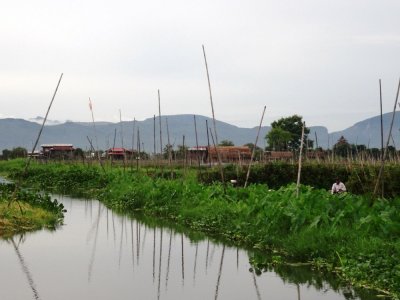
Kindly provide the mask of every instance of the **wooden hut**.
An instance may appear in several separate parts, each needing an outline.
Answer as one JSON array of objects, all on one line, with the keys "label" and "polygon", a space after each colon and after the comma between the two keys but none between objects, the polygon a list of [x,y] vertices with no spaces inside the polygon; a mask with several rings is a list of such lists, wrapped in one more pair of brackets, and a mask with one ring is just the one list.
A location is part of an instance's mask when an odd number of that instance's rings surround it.
[{"label": "wooden hut", "polygon": [[45,144],[41,145],[41,149],[42,147],[41,153],[44,158],[56,158],[60,159],[61,158],[66,159],[64,158],[71,159],[73,156],[74,150],[75,150],[72,144]]}]

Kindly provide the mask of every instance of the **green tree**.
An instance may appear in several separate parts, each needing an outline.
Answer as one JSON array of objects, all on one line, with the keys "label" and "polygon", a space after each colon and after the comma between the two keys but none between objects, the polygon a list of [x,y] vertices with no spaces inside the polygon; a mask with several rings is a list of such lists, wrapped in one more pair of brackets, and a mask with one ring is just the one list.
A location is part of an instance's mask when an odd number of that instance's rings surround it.
[{"label": "green tree", "polygon": [[344,137],[345,136],[341,136],[337,142],[334,146],[334,151],[335,155],[342,156],[340,157],[345,157],[349,156],[352,152],[353,148]]},{"label": "green tree", "polygon": [[[253,143],[248,143],[243,146],[245,146],[249,147],[251,151],[253,151],[254,145]],[[257,146],[256,147],[256,151],[260,151],[263,149],[261,147]]]},{"label": "green tree", "polygon": [[234,143],[232,141],[228,140],[222,140],[219,144],[219,146],[234,146]]},{"label": "green tree", "polygon": [[10,155],[11,158],[23,158],[27,156],[27,150],[25,148],[21,147],[15,147],[17,148],[13,148]]},{"label": "green tree", "polygon": [[291,139],[292,139],[292,135],[290,132],[283,129],[279,127],[275,127],[270,130],[266,136],[268,143],[270,149],[273,150],[279,151],[284,150],[288,150],[288,144]]},{"label": "green tree", "polygon": [[11,157],[11,151],[9,149],[5,149],[3,150],[2,151],[2,159],[7,160]]},{"label": "green tree", "polygon": [[[266,137],[268,141],[270,147],[273,147],[274,143],[283,150],[295,150],[299,149],[301,141],[303,122],[302,117],[298,115],[294,115],[289,117],[279,119],[271,124],[272,128],[271,131],[274,130],[269,139],[268,136],[269,132]],[[307,136],[310,131],[309,128],[305,127],[304,132],[304,138],[306,141]],[[288,137],[288,132],[290,135],[290,140]],[[283,141],[287,141],[286,145]],[[275,128],[281,128],[279,130]]]},{"label": "green tree", "polygon": [[164,147],[163,152],[163,157],[164,159],[168,159],[169,157],[169,151],[171,154],[171,158],[175,157],[174,156],[174,152],[176,151],[173,150],[173,146],[169,144],[168,144]]},{"label": "green tree", "polygon": [[81,148],[77,148],[75,149],[73,154],[75,158],[82,159],[84,158],[84,152]]},{"label": "green tree", "polygon": [[175,155],[176,159],[183,159],[187,156],[186,155],[188,148],[187,146],[178,145],[178,148],[176,152],[175,150]]},{"label": "green tree", "polygon": [[[254,156],[257,161],[258,159],[259,158],[260,158],[263,152],[263,149],[261,147],[257,146],[255,148]],[[254,146],[254,144],[252,143],[248,143],[243,146],[245,146],[249,147],[251,151],[252,152],[253,152]]]}]

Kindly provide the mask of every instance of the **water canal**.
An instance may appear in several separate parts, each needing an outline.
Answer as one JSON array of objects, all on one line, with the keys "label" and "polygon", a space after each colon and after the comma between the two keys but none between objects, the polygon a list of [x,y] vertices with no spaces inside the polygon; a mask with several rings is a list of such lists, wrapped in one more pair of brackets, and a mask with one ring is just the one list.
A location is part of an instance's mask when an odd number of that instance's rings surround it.
[{"label": "water canal", "polygon": [[248,251],[237,249],[192,233],[184,232],[159,224],[123,215],[117,215],[96,200],[85,200],[66,197],[57,197],[64,205],[67,210],[63,226],[54,231],[43,230],[0,241],[0,299],[5,300],[35,299],[50,300],[82,299],[86,300],[117,299],[294,299],[376,299],[367,292],[363,292],[364,296],[355,296],[354,290],[342,289],[307,271],[300,274],[299,267],[285,272],[276,273],[272,271],[255,274],[250,264]]}]

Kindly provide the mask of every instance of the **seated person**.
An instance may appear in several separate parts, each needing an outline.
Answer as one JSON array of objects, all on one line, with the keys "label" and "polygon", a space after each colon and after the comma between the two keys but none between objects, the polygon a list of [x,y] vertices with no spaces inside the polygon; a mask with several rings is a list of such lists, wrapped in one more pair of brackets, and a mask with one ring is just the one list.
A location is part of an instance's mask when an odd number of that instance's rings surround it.
[{"label": "seated person", "polygon": [[341,182],[339,178],[336,178],[336,180],[334,184],[332,186],[331,193],[333,194],[346,192],[346,188],[344,184]]}]

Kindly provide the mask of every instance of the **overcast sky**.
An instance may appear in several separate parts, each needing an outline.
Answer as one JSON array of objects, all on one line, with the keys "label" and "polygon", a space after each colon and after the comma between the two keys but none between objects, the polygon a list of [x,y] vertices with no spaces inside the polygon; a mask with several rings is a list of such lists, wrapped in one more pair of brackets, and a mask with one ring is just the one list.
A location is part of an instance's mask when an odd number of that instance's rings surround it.
[{"label": "overcast sky", "polygon": [[400,0],[316,0],[178,1],[133,1],[15,0],[0,2],[0,118],[11,117],[27,119],[44,115],[60,75],[65,73],[48,119],[83,121],[92,120],[87,100],[91,96],[96,121],[118,121],[120,109],[123,120],[144,119],[158,114],[157,89],[161,89],[161,114],[197,114],[211,116],[211,110],[204,61],[201,44],[205,45],[212,87],[216,118],[241,127],[253,127],[259,124],[263,107],[267,107],[263,125],[267,125],[280,117],[301,114],[308,126],[323,125],[332,131],[344,129],[363,119],[379,114],[379,77],[383,83],[384,112],[392,111],[400,72]]}]

